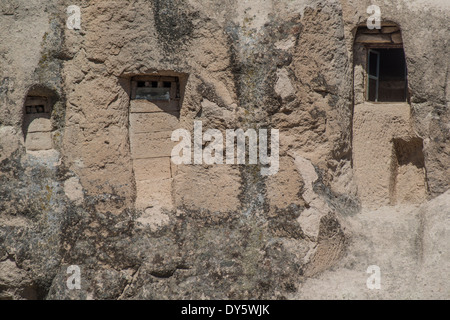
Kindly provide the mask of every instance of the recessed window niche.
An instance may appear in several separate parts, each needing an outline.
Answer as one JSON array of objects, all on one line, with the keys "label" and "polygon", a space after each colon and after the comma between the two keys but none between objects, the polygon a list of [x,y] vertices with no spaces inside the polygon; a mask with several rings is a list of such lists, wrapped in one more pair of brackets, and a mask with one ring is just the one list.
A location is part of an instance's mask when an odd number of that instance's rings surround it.
[{"label": "recessed window niche", "polygon": [[23,114],[23,128],[26,150],[29,151],[36,151],[49,150],[54,148],[52,138],[52,123],[51,119],[53,106],[56,100],[56,95],[51,90],[43,88],[39,88],[30,90],[25,100]]},{"label": "recessed window niche", "polygon": [[159,207],[172,208],[173,203],[171,194],[172,188],[172,181],[176,168],[171,162],[171,151],[174,145],[171,139],[172,132],[178,128],[181,107],[187,75],[170,72],[168,74],[160,73],[153,75],[144,75],[132,77],[131,82],[129,125],[130,146],[137,191],[136,208],[143,210],[148,208]]},{"label": "recessed window niche", "polygon": [[356,104],[364,101],[377,102],[406,102],[408,98],[407,67],[403,46],[403,42],[400,28],[393,24],[389,24],[377,29],[369,29],[365,27],[359,27],[356,33],[354,48],[355,76],[355,92]]},{"label": "recessed window niche", "polygon": [[390,22],[383,22],[381,29],[368,29],[365,25],[357,28],[353,50],[354,56],[354,91],[352,153],[353,167],[359,195],[363,206],[374,207],[385,205],[393,205],[404,202],[413,203],[420,203],[427,197],[426,176],[426,170],[423,150],[422,139],[414,132],[411,121],[411,108],[409,104],[407,61],[403,47],[402,33],[398,25]]}]

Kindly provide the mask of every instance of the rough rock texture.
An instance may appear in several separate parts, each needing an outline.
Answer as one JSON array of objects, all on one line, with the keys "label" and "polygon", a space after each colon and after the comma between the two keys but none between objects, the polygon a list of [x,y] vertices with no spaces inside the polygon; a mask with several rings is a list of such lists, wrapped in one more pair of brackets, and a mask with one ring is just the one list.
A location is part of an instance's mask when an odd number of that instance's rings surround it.
[{"label": "rough rock texture", "polygon": [[[309,278],[319,276],[346,255],[352,256],[351,235],[367,230],[353,220],[367,213],[360,208],[365,193],[359,191],[353,170],[353,112],[354,96],[353,45],[358,26],[366,23],[369,0],[223,1],[202,0],[68,1],[9,0],[0,2],[0,157],[0,299],[226,299],[311,297],[314,287],[308,287]],[[280,129],[280,170],[275,176],[261,176],[259,165],[183,165],[173,168],[171,183],[163,186],[167,202],[137,206],[137,186],[130,143],[130,98],[132,77],[153,74],[187,74],[178,126],[192,131],[194,120],[203,120],[203,129],[272,128]],[[449,36],[448,23],[450,12],[448,2],[419,0],[402,2],[388,0],[382,5],[382,18],[400,26],[408,67],[411,130],[422,139],[429,199],[444,193],[450,186]],[[448,233],[439,225],[448,220],[439,208],[448,208],[448,192],[422,208],[423,232],[401,252],[415,264],[421,250],[425,276],[433,266],[429,285],[440,289],[426,297],[449,298],[448,285],[435,277],[447,261],[438,244],[448,243]],[[50,117],[52,149],[35,151],[27,149],[23,107],[28,95],[44,95],[54,100]],[[371,226],[374,239],[383,238],[388,219],[399,219],[389,232],[395,235],[400,229],[421,230],[419,215],[398,215],[392,208],[387,215],[376,215],[380,223]],[[66,9],[70,4],[81,7],[81,30],[68,30]],[[66,284],[70,264],[81,267],[81,290],[69,290]],[[405,297],[390,289],[385,296],[381,291],[378,297]],[[330,282],[323,292],[334,293]],[[365,259],[354,258],[365,269]]]},{"label": "rough rock texture", "polygon": [[[410,203],[421,203],[426,199],[427,195],[422,149],[423,145],[422,140],[418,139],[410,123],[410,112],[408,104],[404,103],[396,104],[373,104],[367,103],[355,107],[354,114],[353,137],[353,161],[355,176],[355,180],[357,184],[361,201],[364,205],[374,207],[405,202]],[[418,159],[410,159],[414,156]]]},{"label": "rough rock texture", "polygon": [[[450,191],[418,207],[409,205],[391,207],[381,207],[374,211],[364,210],[358,215],[353,216],[349,221],[352,226],[349,236],[351,238],[348,253],[345,257],[329,270],[318,276],[308,279],[292,298],[301,299],[447,299],[450,293],[448,276],[450,272],[448,241],[441,241],[449,238],[450,196]],[[371,290],[367,288],[366,282],[370,275],[366,269],[372,265],[377,265],[380,269],[380,290]]]}]

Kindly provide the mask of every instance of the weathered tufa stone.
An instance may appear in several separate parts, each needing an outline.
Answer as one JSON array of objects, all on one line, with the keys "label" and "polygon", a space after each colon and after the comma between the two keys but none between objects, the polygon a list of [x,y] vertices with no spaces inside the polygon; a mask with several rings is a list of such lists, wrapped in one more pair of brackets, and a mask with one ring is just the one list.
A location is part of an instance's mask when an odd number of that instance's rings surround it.
[{"label": "weathered tufa stone", "polygon": [[391,36],[392,41],[396,44],[400,44],[403,43],[402,39],[401,32],[395,32],[397,33],[393,33]]},{"label": "weathered tufa stone", "polygon": [[130,113],[130,132],[133,134],[145,133],[154,132],[171,131],[175,130],[178,126],[178,120],[179,112],[156,112],[154,113]]},{"label": "weathered tufa stone", "polygon": [[399,28],[395,26],[389,26],[387,27],[382,27],[381,31],[383,34],[387,34],[392,33],[399,31]]},{"label": "weathered tufa stone", "polygon": [[31,133],[28,133],[27,135],[25,144],[28,151],[48,150],[53,148],[53,145],[51,136],[51,132],[35,132]]},{"label": "weathered tufa stone", "polygon": [[179,108],[178,101],[168,101],[170,102],[163,101],[159,101],[157,105],[154,102],[146,100],[133,100],[130,106],[130,113],[144,113],[167,112],[178,112]]},{"label": "weathered tufa stone", "polygon": [[134,159],[133,164],[133,169],[135,173],[135,177],[136,181],[149,180],[158,180],[167,179],[171,178],[171,157],[163,157],[161,158]]},{"label": "weathered tufa stone", "polygon": [[173,205],[171,196],[172,184],[172,179],[162,179],[160,180],[150,180],[136,181],[137,194],[136,203],[136,208],[139,210],[143,210],[152,206],[163,207],[171,209]]},{"label": "weathered tufa stone", "polygon": [[367,34],[376,34],[380,33],[380,29],[371,29],[365,28],[367,29],[363,29],[362,32],[362,33]]},{"label": "weathered tufa stone", "polygon": [[64,182],[64,191],[66,195],[70,200],[75,202],[76,204],[80,205],[82,204],[84,200],[84,196],[82,187],[80,183],[79,178],[75,177],[71,177],[73,178],[70,178]]},{"label": "weathered tufa stone", "polygon": [[16,8],[17,10],[18,5],[14,3],[10,0],[2,0],[2,3],[0,3],[0,9],[2,14],[5,15],[14,15]]},{"label": "weathered tufa stone", "polygon": [[[353,105],[353,82],[364,84],[367,53],[362,43],[352,57],[353,31],[368,19],[367,4],[355,1],[314,1],[313,5],[301,5],[302,1],[204,1],[200,0],[136,1],[132,7],[128,2],[84,1],[81,20],[89,23],[89,32],[75,32],[65,27],[66,7],[53,1],[0,0],[13,5],[15,17],[1,17],[0,28],[15,31],[1,33],[0,51],[5,53],[0,62],[0,178],[0,297],[23,299],[295,299],[297,289],[307,295],[321,290],[335,298],[423,298],[424,287],[434,291],[434,298],[447,298],[448,285],[436,286],[437,275],[445,273],[442,229],[432,228],[444,215],[425,216],[423,229],[413,213],[404,222],[395,209],[366,215],[375,220],[355,220],[361,214],[350,215],[351,200],[359,195],[357,141],[368,150],[367,139],[351,135],[354,130],[388,143],[381,158],[367,159],[370,172],[388,171],[382,159],[391,161],[393,150],[389,141],[392,123],[384,121],[374,134],[357,126],[372,119],[367,114],[357,122],[359,101],[365,102],[365,86],[356,89]],[[434,196],[449,188],[448,133],[448,78],[445,72],[446,16],[432,1],[413,1],[407,6],[398,6],[398,1],[384,0],[382,9],[383,21],[390,16],[402,22],[402,33],[411,38],[428,30],[433,37],[417,36],[412,46],[405,47],[408,61],[415,61],[408,74],[412,105],[404,104],[405,115],[395,120],[414,123],[414,128],[423,137],[428,186]],[[280,128],[280,172],[267,178],[260,176],[260,166],[230,165],[174,165],[170,162],[172,125],[179,118],[179,127],[190,129],[197,119],[205,121],[204,129]],[[52,88],[59,97],[51,122],[58,151],[27,153],[22,143],[25,135],[26,93],[32,96],[47,95],[34,85]],[[133,81],[156,76],[179,76],[181,72],[190,74],[185,86],[180,75],[180,100],[133,100]],[[365,270],[370,263],[380,265],[383,290],[367,290]],[[348,259],[312,279],[305,278],[332,266],[346,249],[344,232],[363,243],[348,248]],[[67,267],[73,263],[81,267],[81,290],[69,290]],[[410,177],[409,162],[406,169],[399,165],[398,174],[408,173],[397,179],[384,179],[394,192]],[[391,36],[376,31],[364,34],[373,44],[374,36]],[[135,113],[159,113],[163,116],[129,116]],[[379,110],[382,118],[398,105]],[[435,208],[439,211],[449,207],[446,201]],[[426,287],[414,280],[419,272]],[[306,160],[297,168],[297,156]],[[424,267],[418,270],[420,251]],[[392,226],[387,238],[385,226]],[[393,257],[399,257],[397,264],[391,263]],[[377,111],[383,104],[373,104]],[[346,285],[354,279],[355,287]],[[171,115],[181,109],[179,117]],[[159,155],[163,160],[150,160]],[[351,75],[353,63],[356,76]]]},{"label": "weathered tufa stone", "polygon": [[150,158],[161,157],[170,157],[172,149],[176,143],[171,141],[171,131],[166,131],[164,132],[145,133],[133,134],[130,137],[131,151],[134,159]]},{"label": "weathered tufa stone", "polygon": [[361,34],[357,36],[356,41],[356,42],[361,43],[391,43],[391,38],[389,35],[385,34]]},{"label": "weathered tufa stone", "polygon": [[41,117],[34,117],[34,119],[29,119],[29,123],[27,126],[27,131],[28,133],[39,132],[49,132],[53,129],[52,128],[51,120],[47,118]]},{"label": "weathered tufa stone", "polygon": [[277,70],[277,75],[278,79],[275,86],[275,92],[279,95],[280,95],[282,99],[285,99],[295,94],[295,90],[289,78],[289,75],[287,70],[283,68],[284,69],[281,69]]}]

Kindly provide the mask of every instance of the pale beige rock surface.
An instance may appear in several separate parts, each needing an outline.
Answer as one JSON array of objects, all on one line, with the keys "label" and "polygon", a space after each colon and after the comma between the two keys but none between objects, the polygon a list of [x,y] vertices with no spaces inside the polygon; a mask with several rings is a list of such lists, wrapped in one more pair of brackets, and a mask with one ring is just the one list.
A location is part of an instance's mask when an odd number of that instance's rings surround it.
[{"label": "pale beige rock surface", "polygon": [[[387,0],[380,4],[384,28],[381,32],[357,34],[357,28],[366,24],[368,0],[280,0],[245,0],[63,1],[9,0],[0,3],[0,45],[0,297],[18,299],[151,299],[432,298],[449,299],[448,285],[437,276],[444,273],[448,239],[446,213],[450,175],[450,101],[448,1],[415,0],[403,2]],[[174,143],[169,137],[174,128],[183,128],[192,133],[194,121],[202,121],[204,130],[277,128],[280,133],[280,168],[276,176],[262,177],[259,165],[175,165],[167,163]],[[365,104],[365,63],[358,58],[365,55],[362,42],[375,36],[383,43],[403,44],[407,62],[409,100],[400,106]],[[133,78],[140,76],[177,77],[179,88],[179,111],[174,101],[163,103],[133,100]],[[46,96],[52,104],[51,117],[26,124],[24,106],[27,96]],[[366,293],[367,265],[378,264],[386,277],[382,291]],[[81,265],[84,289],[74,292],[66,289],[67,265]],[[81,30],[68,30],[66,8],[77,4],[81,10]],[[415,288],[411,279],[418,275],[423,274]]]},{"label": "pale beige rock surface", "polygon": [[[449,227],[444,221],[448,221],[450,213],[450,192],[446,193],[419,207],[408,205],[389,207],[381,207],[375,210],[363,210],[359,215],[352,217],[349,221],[352,226],[351,237],[351,242],[346,255],[341,261],[320,276],[309,279],[292,298],[299,299],[338,299],[342,300],[355,299],[446,299],[450,293],[448,276],[450,272],[448,253]],[[373,273],[367,273],[367,268],[373,265],[380,267],[380,289],[370,289],[367,285],[367,280]]]}]

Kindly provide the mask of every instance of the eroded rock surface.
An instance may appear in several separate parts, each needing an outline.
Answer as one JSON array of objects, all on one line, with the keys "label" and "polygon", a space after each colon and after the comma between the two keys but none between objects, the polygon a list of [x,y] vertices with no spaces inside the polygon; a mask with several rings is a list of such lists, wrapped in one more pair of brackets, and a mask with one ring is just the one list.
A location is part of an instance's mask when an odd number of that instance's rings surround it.
[{"label": "eroded rock surface", "polygon": [[[354,86],[353,48],[357,27],[366,23],[368,1],[341,0],[251,1],[158,0],[148,1],[64,1],[10,0],[0,2],[0,181],[0,299],[274,299],[310,297],[304,282],[336,265],[349,252],[350,237],[360,226],[351,218],[361,214],[361,201],[369,197],[359,189],[353,168],[354,101],[360,92]],[[276,176],[262,176],[259,165],[166,165],[160,172],[169,178],[138,193],[158,164],[148,172],[140,167],[131,147],[130,104],[134,76],[180,76],[180,109],[169,125],[192,132],[194,121],[202,121],[204,130],[276,128],[280,130],[280,168]],[[381,18],[392,23],[391,29],[400,26],[407,62],[410,103],[404,114],[407,134],[422,139],[426,188],[416,203],[439,196],[449,189],[450,165],[448,24],[450,11],[447,1],[415,1],[400,4],[396,1],[384,1]],[[23,123],[27,96],[46,95],[53,103],[45,131],[50,139],[44,147],[27,148],[27,133]],[[441,267],[442,258],[435,243],[448,242],[448,232],[422,233],[412,227],[418,238],[404,254],[416,262],[415,246],[423,245],[423,268]],[[81,10],[81,30],[72,30],[66,27],[68,5],[78,5]],[[81,270],[81,290],[67,288],[67,266],[78,265]],[[433,230],[444,217],[423,207],[425,230]],[[432,297],[449,298],[446,286]],[[167,120],[154,122],[166,131]],[[160,136],[152,135],[144,143],[150,144]],[[389,195],[382,195],[382,204],[389,203]],[[384,237],[381,228],[374,237]],[[430,286],[440,281],[433,276]]]}]

